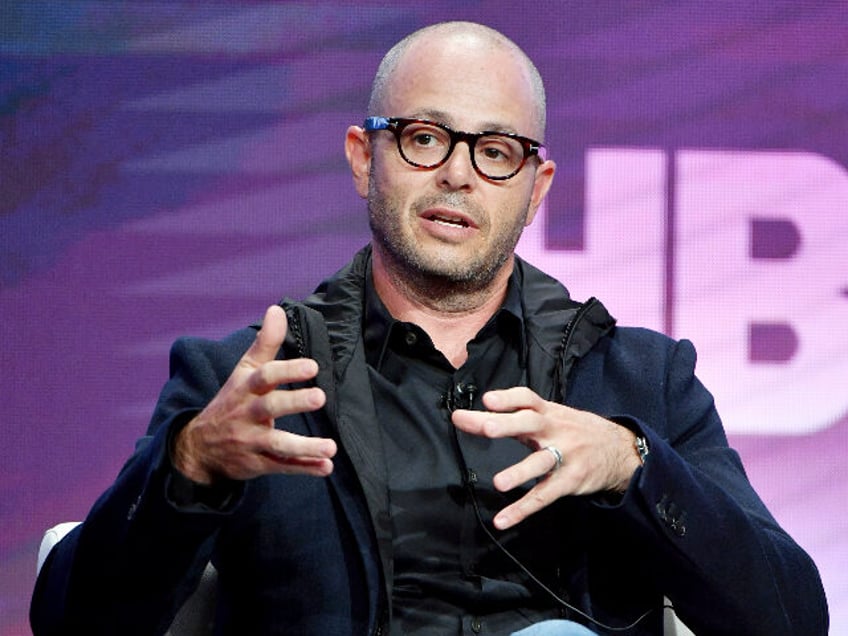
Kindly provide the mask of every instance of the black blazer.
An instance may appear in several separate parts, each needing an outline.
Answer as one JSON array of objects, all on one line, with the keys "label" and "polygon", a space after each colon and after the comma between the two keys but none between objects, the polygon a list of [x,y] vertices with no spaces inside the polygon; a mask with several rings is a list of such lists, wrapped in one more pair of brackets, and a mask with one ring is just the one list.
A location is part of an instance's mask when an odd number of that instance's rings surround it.
[{"label": "black blazer", "polygon": [[[367,248],[304,303],[284,302],[291,328],[281,356],[306,355],[319,361],[318,384],[327,392],[327,405],[320,412],[280,418],[276,426],[298,433],[332,436],[340,442],[333,475],[325,479],[270,475],[233,486],[223,506],[176,506],[169,497],[172,475],[167,451],[169,438],[213,397],[255,336],[255,325],[216,342],[181,338],[171,350],[171,378],[162,392],[148,432],[110,489],[98,500],[84,523],[59,543],[40,573],[33,598],[31,620],[35,634],[151,634],[163,632],[211,559],[219,570],[218,632],[237,634],[382,634],[390,614],[391,536],[381,451],[362,348],[362,295],[371,255]],[[600,302],[575,303],[560,284],[519,259],[515,267],[525,315],[529,386],[542,396],[619,421],[646,436],[651,453],[622,497],[567,498],[554,504],[562,522],[563,548],[559,557],[572,568],[570,602],[603,623],[622,626],[649,609],[656,609],[629,634],[661,634],[661,599],[667,595],[686,624],[699,634],[827,634],[828,614],[819,574],[807,554],[779,527],[749,484],[737,454],[730,449],[710,394],[694,376],[695,354],[692,344],[645,330],[616,327]]]}]

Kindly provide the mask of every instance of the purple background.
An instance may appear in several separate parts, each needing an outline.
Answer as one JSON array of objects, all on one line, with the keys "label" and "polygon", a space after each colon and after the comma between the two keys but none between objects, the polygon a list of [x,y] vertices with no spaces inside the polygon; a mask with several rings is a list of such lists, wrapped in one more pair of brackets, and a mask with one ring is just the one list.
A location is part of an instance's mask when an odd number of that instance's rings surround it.
[{"label": "purple background", "polygon": [[[27,613],[40,534],[56,522],[83,518],[96,497],[113,479],[143,429],[167,372],[168,345],[180,334],[218,337],[261,316],[265,307],[283,296],[303,296],[368,239],[363,204],[353,190],[341,146],[346,125],[361,122],[373,72],[387,46],[417,27],[442,19],[473,19],[504,31],[528,51],[547,81],[550,112],[548,146],[561,167],[545,213],[544,243],[549,252],[578,254],[586,248],[585,157],[590,148],[718,149],[809,152],[848,166],[848,11],[842,3],[787,0],[739,3],[623,2],[574,3],[454,2],[379,3],[375,2],[52,2],[32,0],[0,4],[0,316],[2,388],[0,439],[0,636],[28,633]],[[733,434],[730,441],[741,451],[752,480],[780,522],[810,551],[821,569],[832,610],[833,633],[848,633],[848,521],[845,514],[848,417],[843,415],[815,433],[799,435]],[[779,232],[759,234],[751,253],[768,258],[796,239]],[[816,279],[788,291],[800,304],[817,302]],[[845,206],[835,206],[815,221],[844,228]],[[654,257],[647,236],[623,235],[620,242]],[[848,305],[848,251],[830,267],[843,273],[842,303]],[[673,334],[674,297],[666,291],[661,326]],[[752,348],[767,361],[792,354],[770,351],[767,338]],[[674,269],[674,252],[663,254],[666,274]],[[592,280],[571,281],[591,290]],[[845,333],[845,322],[828,328]]]}]

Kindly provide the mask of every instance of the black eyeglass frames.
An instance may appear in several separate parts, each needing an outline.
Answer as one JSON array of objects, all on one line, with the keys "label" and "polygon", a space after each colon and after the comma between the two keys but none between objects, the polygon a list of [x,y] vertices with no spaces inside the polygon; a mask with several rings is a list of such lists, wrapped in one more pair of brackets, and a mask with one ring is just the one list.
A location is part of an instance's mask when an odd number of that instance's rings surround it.
[{"label": "black eyeglass frames", "polygon": [[363,128],[367,132],[386,130],[394,134],[401,157],[409,164],[423,169],[434,169],[444,164],[451,155],[457,143],[464,142],[468,145],[472,164],[475,170],[484,178],[497,181],[510,179],[520,171],[530,157],[538,156],[543,162],[546,158],[544,146],[539,142],[516,134],[494,131],[486,131],[475,133],[456,131],[441,123],[420,119],[389,117],[367,117]]}]

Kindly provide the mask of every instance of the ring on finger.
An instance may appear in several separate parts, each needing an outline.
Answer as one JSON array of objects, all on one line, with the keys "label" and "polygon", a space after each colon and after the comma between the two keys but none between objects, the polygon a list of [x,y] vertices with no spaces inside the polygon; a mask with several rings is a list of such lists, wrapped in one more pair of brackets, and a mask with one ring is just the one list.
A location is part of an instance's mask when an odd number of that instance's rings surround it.
[{"label": "ring on finger", "polygon": [[555,471],[559,469],[564,463],[564,459],[562,453],[556,447],[552,445],[545,446],[543,450],[547,451],[551,454],[553,458],[555,463],[548,472],[550,473]]}]

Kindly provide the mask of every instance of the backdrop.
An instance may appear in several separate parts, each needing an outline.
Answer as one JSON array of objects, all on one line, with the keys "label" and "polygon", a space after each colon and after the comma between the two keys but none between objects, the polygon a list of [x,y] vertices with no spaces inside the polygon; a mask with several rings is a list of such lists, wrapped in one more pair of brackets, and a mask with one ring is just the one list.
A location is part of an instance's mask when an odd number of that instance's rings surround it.
[{"label": "backdrop", "polygon": [[752,480],[778,519],[817,560],[828,592],[834,634],[848,633],[848,518],[842,510],[847,499],[848,385],[848,13],[841,2],[782,0],[755,2],[588,2],[548,3],[419,1],[414,3],[341,2],[26,1],[0,3],[0,285],[2,394],[0,428],[0,635],[25,634],[38,543],[43,530],[58,521],[82,519],[98,494],[112,481],[146,423],[166,374],[168,345],[182,333],[217,337],[260,317],[265,307],[283,296],[304,296],[369,238],[363,203],[355,196],[341,149],[345,126],[362,121],[371,78],[382,53],[401,36],[432,21],[461,18],[486,22],[513,37],[535,59],[549,87],[549,151],[559,164],[556,187],[520,246],[525,257],[562,279],[576,297],[599,296],[623,324],[643,324],[696,342],[700,375],[711,389]]}]

